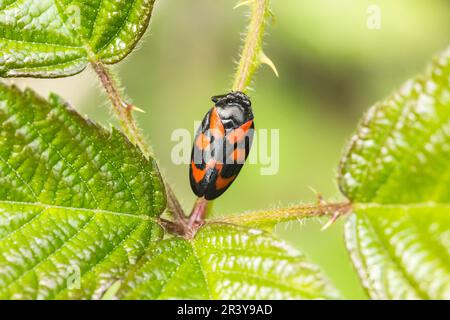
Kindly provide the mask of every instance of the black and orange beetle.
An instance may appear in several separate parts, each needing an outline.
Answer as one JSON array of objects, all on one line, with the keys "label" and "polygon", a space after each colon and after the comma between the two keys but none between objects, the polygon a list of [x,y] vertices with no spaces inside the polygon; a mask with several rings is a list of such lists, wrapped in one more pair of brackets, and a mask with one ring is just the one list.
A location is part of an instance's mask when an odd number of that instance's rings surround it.
[{"label": "black and orange beetle", "polygon": [[193,192],[199,197],[203,197],[207,200],[212,200],[223,194],[236,178],[249,154],[254,132],[254,119],[250,99],[242,92],[237,91],[211,98],[215,104],[205,116],[195,136],[191,155],[190,174],[190,182]]}]

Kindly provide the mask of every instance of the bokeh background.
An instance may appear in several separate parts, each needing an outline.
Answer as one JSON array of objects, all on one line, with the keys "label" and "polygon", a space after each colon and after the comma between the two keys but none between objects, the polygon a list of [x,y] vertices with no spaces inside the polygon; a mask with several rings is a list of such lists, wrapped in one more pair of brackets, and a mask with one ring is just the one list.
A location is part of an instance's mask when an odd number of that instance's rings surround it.
[{"label": "bokeh background", "polygon": [[[276,18],[268,28],[265,50],[277,66],[280,75],[277,79],[268,67],[263,67],[256,75],[251,93],[257,128],[280,129],[280,165],[278,174],[271,176],[260,175],[260,165],[246,165],[234,185],[214,203],[213,215],[235,214],[245,211],[314,202],[317,198],[310,188],[315,189],[328,200],[336,201],[343,200],[336,185],[336,171],[343,148],[362,115],[368,107],[397,88],[407,79],[422,71],[433,55],[446,48],[450,39],[450,2],[446,0],[314,0],[272,0],[272,8]],[[171,150],[176,143],[171,141],[172,130],[183,127],[192,131],[194,120],[200,120],[211,105],[210,96],[227,92],[230,88],[243,32],[246,24],[246,8],[232,9],[236,1],[224,0],[159,0],[154,11],[152,23],[138,49],[115,68],[127,93],[136,105],[147,111],[138,115],[139,122],[152,145],[161,167],[187,211],[191,208],[194,198],[189,186],[187,165],[174,165],[171,160]],[[319,231],[325,220],[312,219],[308,221],[285,224],[277,227],[277,233],[319,265],[346,298],[366,298],[346,253],[343,240],[343,222],[339,222],[324,232]],[[31,87],[46,95],[51,91],[60,94],[82,113],[108,126],[116,123],[94,75],[89,69],[74,77],[55,80],[14,79],[18,85]],[[376,4],[381,11],[381,28],[373,31],[367,27],[368,7]]]}]

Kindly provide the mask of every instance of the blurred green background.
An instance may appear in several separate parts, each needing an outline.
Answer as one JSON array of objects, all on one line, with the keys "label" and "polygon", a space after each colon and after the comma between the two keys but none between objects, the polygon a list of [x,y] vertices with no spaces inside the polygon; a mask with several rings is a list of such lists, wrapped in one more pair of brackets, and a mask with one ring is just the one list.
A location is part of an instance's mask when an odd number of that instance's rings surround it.
[{"label": "blurred green background", "polygon": [[[446,0],[338,0],[301,1],[297,0],[272,0],[272,8],[277,18],[267,31],[265,51],[277,66],[281,78],[276,78],[268,67],[263,67],[256,76],[251,94],[257,128],[280,129],[280,165],[278,174],[270,176],[260,175],[260,165],[246,165],[236,183],[214,203],[213,215],[233,214],[254,209],[260,209],[317,201],[311,187],[331,201],[343,200],[336,185],[336,169],[344,146],[365,110],[372,104],[386,96],[409,78],[422,71],[430,58],[449,44],[450,18],[450,2]],[[210,96],[227,92],[230,88],[243,32],[246,24],[246,7],[233,10],[234,1],[202,0],[159,0],[154,11],[152,23],[138,49],[130,56],[116,67],[127,93],[138,107],[146,110],[146,114],[137,114],[140,124],[152,145],[163,172],[173,186],[185,209],[189,211],[194,200],[188,181],[188,165],[174,165],[171,160],[171,150],[175,143],[171,141],[171,133],[178,128],[193,130],[193,120],[200,120],[211,106]],[[346,255],[342,233],[343,225],[342,220],[324,232],[319,231],[324,220],[312,220],[279,226],[276,233],[300,249],[313,261],[319,265],[346,298],[367,298]],[[50,91],[57,92],[84,114],[107,125],[115,122],[108,110],[108,105],[92,72],[88,70],[74,77],[56,80],[13,80],[20,85],[33,87],[45,95]],[[375,30],[367,28],[368,7],[377,4],[381,14],[381,29]]]}]

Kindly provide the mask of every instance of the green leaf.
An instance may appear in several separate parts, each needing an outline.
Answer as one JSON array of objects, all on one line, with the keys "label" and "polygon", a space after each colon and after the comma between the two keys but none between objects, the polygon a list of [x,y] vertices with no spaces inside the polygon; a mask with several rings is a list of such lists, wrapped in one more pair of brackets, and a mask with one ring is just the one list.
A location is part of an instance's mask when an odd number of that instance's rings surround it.
[{"label": "green leaf", "polygon": [[390,207],[386,205],[367,207],[362,206],[346,225],[346,235],[347,245],[364,284],[373,299],[450,299],[450,205],[433,206],[425,204],[416,206],[411,205]]},{"label": "green leaf", "polygon": [[153,8],[154,0],[50,0],[6,0],[0,2],[0,76],[5,77],[31,76],[36,77],[59,77],[72,75],[84,70],[89,60],[100,61],[110,64],[118,62],[130,53],[147,28]]},{"label": "green leaf", "polygon": [[98,125],[83,118],[52,94],[48,102],[29,90],[22,92],[15,88],[0,84],[0,299],[98,298],[139,259],[153,240],[161,237],[161,231],[154,221],[165,207],[164,191],[154,162],[145,158],[138,149],[116,130],[109,132]]},{"label": "green leaf", "polygon": [[149,252],[129,275],[119,292],[118,297],[126,299],[281,299],[292,298],[297,299],[336,298],[337,294],[320,273],[316,266],[306,261],[305,257],[282,241],[267,233],[260,230],[222,224],[210,224],[201,229],[192,241],[174,237],[160,242]]},{"label": "green leaf", "polygon": [[348,222],[346,229],[347,244],[355,265],[369,294],[374,298],[393,299],[416,298],[450,299],[450,112],[450,48],[428,67],[426,74],[406,83],[400,91],[384,101],[372,107],[359,128],[342,163],[340,173],[340,187],[353,203],[355,213]]}]

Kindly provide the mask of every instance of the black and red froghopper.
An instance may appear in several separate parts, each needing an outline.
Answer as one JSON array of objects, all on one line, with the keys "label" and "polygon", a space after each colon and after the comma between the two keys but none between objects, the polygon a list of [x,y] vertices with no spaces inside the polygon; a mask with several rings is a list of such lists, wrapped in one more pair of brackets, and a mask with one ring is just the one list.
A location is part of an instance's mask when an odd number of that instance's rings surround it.
[{"label": "black and red froghopper", "polygon": [[211,108],[205,116],[195,136],[191,155],[190,174],[190,182],[193,192],[199,197],[203,197],[207,200],[212,200],[224,193],[236,178],[248,156],[254,135],[254,119],[250,99],[242,92],[236,91],[223,95],[211,97],[216,106]]}]

